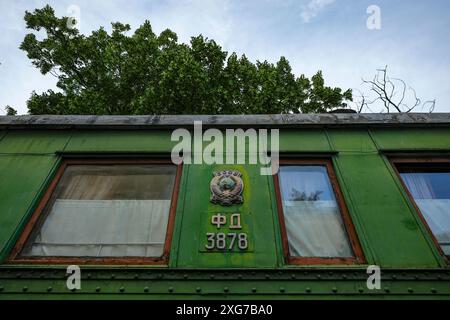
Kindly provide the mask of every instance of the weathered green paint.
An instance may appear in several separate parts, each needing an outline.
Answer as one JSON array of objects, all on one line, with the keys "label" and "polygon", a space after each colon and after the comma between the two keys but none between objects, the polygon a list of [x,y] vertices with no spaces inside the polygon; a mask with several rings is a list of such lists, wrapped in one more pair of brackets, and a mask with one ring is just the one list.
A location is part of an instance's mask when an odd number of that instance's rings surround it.
[{"label": "weathered green paint", "polygon": [[333,269],[328,271],[307,269],[297,272],[284,272],[261,270],[232,270],[222,271],[200,270],[193,272],[181,269],[176,273],[165,271],[148,272],[144,269],[129,269],[123,272],[91,270],[86,270],[82,275],[82,285],[80,290],[71,291],[66,288],[65,269],[51,270],[47,269],[30,271],[24,270],[15,270],[5,273],[0,268],[0,299],[14,298],[19,299],[26,297],[30,299],[194,299],[335,299],[343,298],[370,299],[410,299],[414,298],[439,299],[448,299],[450,292],[450,275],[441,271],[414,270],[410,271],[387,271],[382,274],[382,285],[380,289],[369,290],[366,286],[366,274],[363,268],[351,272]]},{"label": "weathered green paint", "polygon": [[70,132],[65,131],[61,132],[49,131],[9,131],[4,138],[0,140],[0,153],[17,154],[53,154],[57,151],[62,151],[64,148],[70,137]]},{"label": "weathered green paint", "polygon": [[[335,150],[339,151],[339,155],[335,160],[338,167],[348,195],[347,203],[351,203],[352,211],[352,216],[359,221],[361,230],[358,234],[367,238],[366,251],[370,250],[374,256],[373,263],[386,267],[422,267],[427,266],[431,267],[438,266],[438,262],[417,223],[404,197],[400,194],[395,182],[396,177],[392,175],[366,130],[330,130],[329,134]],[[374,247],[373,243],[379,244]]]},{"label": "weathered green paint", "polygon": [[321,152],[332,151],[328,140],[325,131],[321,129],[310,129],[308,130],[281,130],[280,133],[280,147],[279,145],[280,152],[303,152],[308,151]]},{"label": "weathered green paint", "polygon": [[171,131],[144,131],[78,131],[74,132],[65,150],[71,152],[79,151],[80,152],[170,152],[172,148],[177,142],[171,142]]},{"label": "weathered green paint", "polygon": [[0,155],[0,208],[1,222],[0,226],[1,230],[0,235],[0,261],[3,261],[13,243],[9,242],[15,239],[17,234],[22,228],[26,222],[26,218],[29,217],[30,211],[38,202],[38,196],[49,175],[57,161],[57,157],[53,155]]},{"label": "weathered green paint", "polygon": [[411,128],[407,129],[395,128],[390,129],[371,129],[371,132],[377,144],[381,149],[392,150],[400,150],[404,149],[408,150],[421,149],[441,149],[448,150],[450,145],[450,128]]},{"label": "weathered green paint", "polygon": [[[267,177],[259,175],[259,166],[253,165],[216,165],[212,166],[190,165],[186,188],[182,193],[186,193],[186,197],[183,212],[183,224],[180,235],[179,246],[183,246],[183,250],[179,250],[177,266],[198,268],[209,267],[238,267],[243,268],[266,267],[276,267],[277,263],[276,249],[274,241],[273,217],[271,208],[271,197],[269,193]],[[206,242],[206,233],[214,230],[211,225],[210,218],[212,214],[221,213],[233,213],[240,212],[242,225],[248,232],[250,246],[248,251],[236,253],[206,252],[203,248]],[[235,205],[228,207],[223,207],[209,202],[210,196],[209,185],[213,172],[226,169],[238,170],[243,174],[244,189],[243,193],[244,201],[243,205]],[[192,226],[197,226],[193,233]]]},{"label": "weathered green paint", "polygon": [[[53,277],[54,271],[65,272],[62,266],[27,266],[34,271],[33,276],[15,270],[16,266],[0,265],[0,298],[58,299],[123,298],[147,299],[188,298],[192,299],[225,298],[256,298],[263,299],[286,298],[322,298],[327,299],[350,298],[450,298],[449,267],[440,256],[387,160],[380,150],[411,151],[422,149],[450,151],[450,128],[358,129],[328,128],[329,129],[280,130],[280,152],[334,152],[333,163],[338,180],[368,264],[380,265],[384,273],[398,268],[396,278],[386,278],[383,283],[390,291],[368,292],[365,286],[365,266],[289,266],[284,263],[274,189],[273,176],[260,176],[259,165],[183,165],[170,258],[168,266],[144,266],[139,270],[156,278],[148,279],[130,266],[96,266],[90,268],[106,274],[97,279],[95,275],[86,279],[80,292],[72,293],[65,289],[64,274],[57,278]],[[38,202],[60,159],[56,152],[144,152],[169,153],[176,142],[170,141],[171,131],[157,130],[56,130],[36,131],[11,130],[0,134],[0,261],[4,261]],[[204,252],[205,233],[214,229],[209,220],[212,214],[240,212],[243,226],[248,232],[250,244],[249,251],[238,253]],[[235,169],[243,173],[245,204],[227,207],[211,204],[209,185],[214,170]],[[230,279],[209,270],[225,269],[235,278]],[[399,279],[416,268],[425,268],[411,278]],[[336,278],[336,268],[345,273]],[[359,273],[360,278],[353,278],[354,270]],[[311,279],[311,269],[318,273]],[[96,292],[96,287],[102,287],[100,293]],[[144,292],[146,285],[151,289]],[[441,272],[433,278],[434,272]]]}]

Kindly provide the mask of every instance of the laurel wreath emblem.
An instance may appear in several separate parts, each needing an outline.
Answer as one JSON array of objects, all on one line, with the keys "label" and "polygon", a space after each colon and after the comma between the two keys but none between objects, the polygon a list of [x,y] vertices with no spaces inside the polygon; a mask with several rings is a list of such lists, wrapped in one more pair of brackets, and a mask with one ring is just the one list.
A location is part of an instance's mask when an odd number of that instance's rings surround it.
[{"label": "laurel wreath emblem", "polygon": [[229,206],[235,204],[239,204],[243,203],[242,193],[244,185],[241,177],[242,175],[239,171],[235,170],[223,170],[225,171],[214,172],[213,177],[210,183],[211,196],[210,201],[215,204],[219,204],[223,206]]}]

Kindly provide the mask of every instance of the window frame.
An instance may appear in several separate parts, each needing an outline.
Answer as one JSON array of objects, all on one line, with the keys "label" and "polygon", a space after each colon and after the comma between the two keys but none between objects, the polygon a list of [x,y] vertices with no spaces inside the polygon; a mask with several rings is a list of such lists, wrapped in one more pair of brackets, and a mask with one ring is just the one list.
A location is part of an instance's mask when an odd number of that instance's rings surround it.
[{"label": "window frame", "polygon": [[[445,255],[437,239],[416,202],[413,196],[410,192],[406,184],[401,176],[401,173],[399,169],[399,165],[408,164],[411,169],[420,169],[424,172],[433,172],[432,170],[437,168],[437,163],[448,163],[450,167],[450,159],[440,156],[398,156],[389,158],[390,164],[398,178],[403,189],[407,196],[407,201],[409,201],[415,210],[419,218],[428,234],[431,238],[440,255],[444,258],[447,263],[450,263],[450,256]],[[433,166],[428,167],[423,166],[417,167],[413,167],[418,164],[422,165],[427,163]]]},{"label": "window frame", "polygon": [[325,166],[328,176],[331,185],[336,199],[350,246],[354,255],[353,257],[306,257],[290,256],[289,244],[286,230],[279,179],[278,173],[274,175],[274,182],[278,216],[280,228],[283,253],[285,263],[295,265],[334,265],[343,264],[347,265],[354,264],[361,264],[365,263],[365,259],[353,222],[345,204],[344,198],[338,183],[337,178],[334,172],[331,158],[305,158],[301,159],[279,159],[279,167],[287,165],[296,166],[308,165]]},{"label": "window frame", "polygon": [[[68,264],[91,265],[164,265],[168,264],[173,235],[176,212],[183,164],[175,165],[167,158],[129,158],[125,157],[91,158],[87,157],[73,158],[63,158],[60,165],[40,200],[30,219],[26,223],[7,260],[7,263],[14,264]],[[56,199],[55,196],[55,190],[63,175],[67,167],[71,165],[141,165],[143,164],[157,164],[166,165],[168,164],[176,166],[175,178],[173,187],[165,240],[163,250],[163,254],[159,257],[80,257],[42,256],[28,257],[20,256],[23,248],[34,230],[42,215],[46,213],[46,209],[50,208]]]}]

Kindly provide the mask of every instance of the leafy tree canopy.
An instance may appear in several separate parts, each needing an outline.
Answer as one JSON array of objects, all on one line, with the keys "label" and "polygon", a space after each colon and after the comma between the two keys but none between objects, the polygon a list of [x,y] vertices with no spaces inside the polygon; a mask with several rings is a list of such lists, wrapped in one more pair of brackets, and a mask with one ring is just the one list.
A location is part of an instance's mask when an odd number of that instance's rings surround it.
[{"label": "leafy tree canopy", "polygon": [[[288,61],[282,56],[276,64],[265,61],[253,63],[244,55],[239,57],[236,53],[227,54],[215,41],[200,36],[192,37],[189,44],[178,43],[176,34],[168,29],[158,35],[153,32],[150,22],[146,21],[132,33],[128,24],[112,23],[112,33],[100,28],[87,37],[74,28],[70,28],[67,17],[58,18],[50,5],[25,14],[26,27],[34,32],[26,35],[20,47],[43,74],[53,74],[57,79],[58,91],[49,90],[41,94],[33,93],[27,103],[30,114],[241,114],[323,112],[346,106],[346,102],[352,99],[351,91],[326,86],[320,70],[310,79],[302,75],[295,77]],[[37,34],[44,30],[44,36],[38,39]]]}]

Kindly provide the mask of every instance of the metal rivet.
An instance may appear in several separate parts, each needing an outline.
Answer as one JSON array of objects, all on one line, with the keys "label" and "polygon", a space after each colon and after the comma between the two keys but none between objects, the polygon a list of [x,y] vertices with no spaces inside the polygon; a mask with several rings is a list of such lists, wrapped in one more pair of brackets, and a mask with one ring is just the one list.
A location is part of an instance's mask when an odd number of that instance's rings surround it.
[{"label": "metal rivet", "polygon": [[201,292],[201,288],[199,287],[197,287],[196,290],[196,292]]},{"label": "metal rivet", "polygon": [[229,290],[229,288],[228,287],[224,287],[223,291],[224,289],[224,292],[228,292]]},{"label": "metal rivet", "polygon": [[396,275],[392,275],[391,278],[395,280],[396,278],[397,280],[397,276]]},{"label": "metal rivet", "polygon": [[91,273],[87,274],[87,278],[89,279],[93,276],[90,274]]},{"label": "metal rivet", "polygon": [[134,276],[134,279],[138,279],[139,277],[138,273],[137,275],[136,273]]},{"label": "metal rivet", "polygon": [[124,292],[125,290],[125,288],[123,286],[119,288],[120,293],[121,292]]},{"label": "metal rivet", "polygon": [[101,290],[101,288],[100,287],[96,287],[95,291],[98,292],[102,291]]},{"label": "metal rivet", "polygon": [[311,293],[312,290],[308,287],[304,290],[308,293]]},{"label": "metal rivet", "polygon": [[210,276],[210,279],[214,279],[215,277],[212,273]]},{"label": "metal rivet", "polygon": [[240,273],[238,276],[238,279],[242,279],[242,275]]},{"label": "metal rivet", "polygon": [[47,289],[48,292],[51,292],[53,289],[50,285]]},{"label": "metal rivet", "polygon": [[413,293],[413,289],[412,288],[408,288],[408,292],[411,293]]},{"label": "metal rivet", "polygon": [[186,274],[184,274],[183,277],[184,279],[188,279],[188,275]]},{"label": "metal rivet", "polygon": [[266,274],[265,277],[266,279],[270,279],[270,275],[268,274]]},{"label": "metal rivet", "polygon": [[294,275],[293,273],[291,276],[292,279],[295,279],[296,277],[295,273]]},{"label": "metal rivet", "polygon": [[332,290],[333,293],[337,293],[338,289],[335,287],[333,287]]},{"label": "metal rivet", "polygon": [[111,277],[109,278],[114,279],[115,278],[115,274],[111,274]]},{"label": "metal rivet", "polygon": [[144,287],[144,292],[147,292],[145,293],[149,292],[149,287],[145,286],[147,287]]},{"label": "metal rivet", "polygon": [[342,277],[343,279],[347,279],[347,275],[343,275]]},{"label": "metal rivet", "polygon": [[359,287],[358,290],[359,293],[363,293],[364,291],[362,287]]},{"label": "metal rivet", "polygon": [[169,292],[173,292],[174,290],[174,288],[173,287],[169,287],[168,290]]},{"label": "metal rivet", "polygon": [[22,289],[23,293],[24,292],[28,291],[28,287],[26,286],[25,285]]},{"label": "metal rivet", "polygon": [[284,287],[280,287],[279,291],[280,289],[280,292],[284,293],[285,292],[285,288]]},{"label": "metal rivet", "polygon": [[254,293],[257,291],[257,288],[254,287],[250,290]]},{"label": "metal rivet", "polygon": [[437,293],[437,290],[435,288],[431,288],[431,292],[433,293]]},{"label": "metal rivet", "polygon": [[317,275],[316,277],[317,279],[321,279],[321,275]]},{"label": "metal rivet", "polygon": [[384,290],[387,294],[388,293],[390,292],[390,288],[389,287],[385,287]]}]

